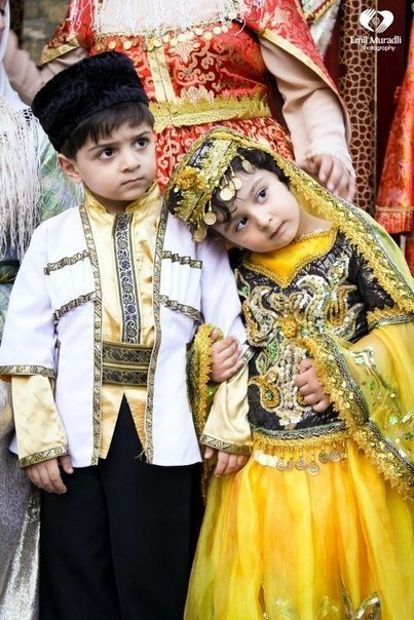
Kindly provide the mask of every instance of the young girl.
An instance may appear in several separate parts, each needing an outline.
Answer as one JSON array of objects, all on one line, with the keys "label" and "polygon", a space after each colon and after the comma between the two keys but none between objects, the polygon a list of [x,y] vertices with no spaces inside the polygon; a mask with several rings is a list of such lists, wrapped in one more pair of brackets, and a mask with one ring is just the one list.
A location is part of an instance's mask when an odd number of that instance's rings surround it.
[{"label": "young girl", "polygon": [[[187,620],[221,620],[375,618],[399,620],[414,617],[414,470],[413,466],[414,360],[414,285],[406,265],[393,241],[368,215],[326,191],[302,171],[264,146],[227,131],[215,130],[197,144],[178,167],[170,183],[168,198],[171,210],[202,237],[210,225],[219,236],[245,249],[236,277],[252,352],[248,372],[248,408],[239,397],[237,410],[227,384],[220,385],[213,408],[202,430],[201,443],[230,453],[251,448],[251,459],[235,476],[213,478],[209,489],[206,514],[193,570],[186,612]],[[313,367],[332,405],[312,396]],[[246,391],[242,371],[232,380],[233,390]],[[310,383],[296,380],[304,367],[309,369]]]}]

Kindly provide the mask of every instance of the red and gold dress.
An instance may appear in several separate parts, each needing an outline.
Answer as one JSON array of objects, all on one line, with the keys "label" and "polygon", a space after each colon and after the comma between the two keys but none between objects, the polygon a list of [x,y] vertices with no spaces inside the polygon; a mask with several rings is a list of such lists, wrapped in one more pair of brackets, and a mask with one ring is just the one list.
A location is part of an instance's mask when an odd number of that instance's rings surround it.
[{"label": "red and gold dress", "polygon": [[376,218],[391,234],[408,233],[406,248],[406,258],[412,273],[414,273],[414,115],[414,22],[412,27],[407,70],[403,83],[399,92],[397,107],[390,134],[384,163],[378,197],[378,205],[376,213]]},{"label": "red and gold dress", "polygon": [[[242,18],[235,12],[224,19],[196,22],[186,29],[171,28],[155,33],[141,32],[112,32],[110,27],[102,27],[102,0],[72,0],[66,19],[44,51],[43,61],[50,65],[77,53],[94,54],[108,50],[123,52],[132,59],[145,87],[156,122],[160,185],[165,185],[176,161],[200,135],[218,123],[235,129],[250,137],[261,138],[286,156],[292,157],[292,144],[295,157],[299,163],[311,154],[330,153],[350,164],[346,144],[343,113],[333,84],[323,65],[298,5],[290,0],[270,0],[260,3],[250,0],[243,3],[245,8]],[[283,112],[292,142],[276,119],[276,83],[284,101]]]}]

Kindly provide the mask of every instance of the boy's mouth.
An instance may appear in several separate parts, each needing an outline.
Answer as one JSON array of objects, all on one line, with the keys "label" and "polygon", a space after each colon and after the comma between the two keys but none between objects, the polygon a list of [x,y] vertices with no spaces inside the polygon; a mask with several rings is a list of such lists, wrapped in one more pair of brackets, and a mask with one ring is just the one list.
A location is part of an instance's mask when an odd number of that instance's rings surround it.
[{"label": "boy's mouth", "polygon": [[144,177],[136,177],[138,178],[131,179],[123,182],[122,184],[123,186],[128,185],[135,184],[143,181],[144,179]]}]

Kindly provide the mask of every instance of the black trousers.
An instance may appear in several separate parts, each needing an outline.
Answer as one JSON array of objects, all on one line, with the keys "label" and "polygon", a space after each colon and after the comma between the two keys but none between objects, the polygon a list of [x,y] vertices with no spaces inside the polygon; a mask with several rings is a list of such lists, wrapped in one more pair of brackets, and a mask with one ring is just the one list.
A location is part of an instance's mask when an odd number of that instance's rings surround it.
[{"label": "black trousers", "polygon": [[108,457],[96,466],[76,469],[72,475],[63,474],[68,490],[64,495],[42,493],[40,548],[40,620],[182,620],[191,564],[202,514],[199,465],[168,467],[149,465],[138,457],[142,450],[126,400],[122,404]]}]

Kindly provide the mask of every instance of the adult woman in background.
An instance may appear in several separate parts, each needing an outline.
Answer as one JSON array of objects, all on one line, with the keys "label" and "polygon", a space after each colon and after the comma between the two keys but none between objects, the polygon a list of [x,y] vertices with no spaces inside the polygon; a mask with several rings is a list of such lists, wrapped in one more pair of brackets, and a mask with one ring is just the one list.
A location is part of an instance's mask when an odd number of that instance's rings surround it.
[{"label": "adult woman in background", "polygon": [[[138,4],[136,0],[71,0],[66,18],[44,50],[42,70],[38,70],[23,51],[18,54],[14,44],[9,48],[6,61],[15,84],[29,101],[43,83],[59,70],[85,56],[110,49],[120,51],[131,57],[143,82],[155,117],[158,143],[159,180],[164,186],[175,163],[197,138],[214,125],[221,124],[243,132],[247,136],[263,139],[282,154],[295,158],[299,165],[314,175],[331,190],[346,198],[352,198],[354,191],[354,176],[346,141],[346,120],[335,88],[316,49],[298,4],[292,0],[144,0]],[[276,88],[283,98],[282,113],[291,139],[276,119],[279,102]]]}]

